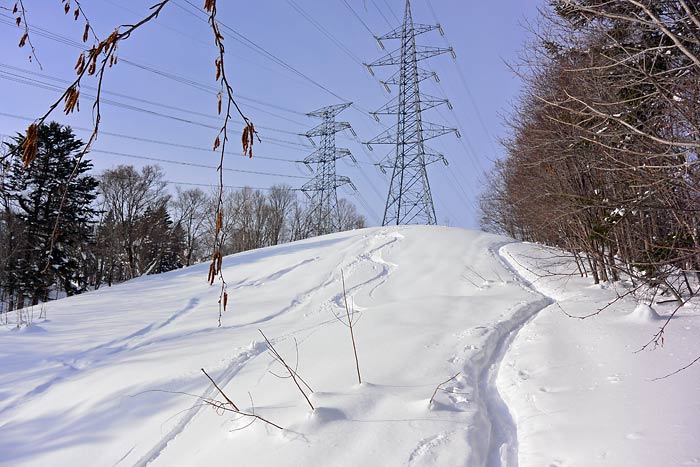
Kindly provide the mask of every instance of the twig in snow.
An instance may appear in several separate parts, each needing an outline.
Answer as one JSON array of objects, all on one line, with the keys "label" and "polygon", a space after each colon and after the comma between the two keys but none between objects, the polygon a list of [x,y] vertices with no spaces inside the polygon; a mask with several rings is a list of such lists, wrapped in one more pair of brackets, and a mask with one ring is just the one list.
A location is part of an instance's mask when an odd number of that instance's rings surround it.
[{"label": "twig in snow", "polygon": [[462,373],[460,371],[453,376],[447,380],[437,385],[429,401],[429,407],[431,407],[435,397],[438,391],[446,391],[441,387],[453,380]]},{"label": "twig in snow", "polygon": [[205,398],[201,398],[204,402],[213,407],[217,410],[217,413],[225,411],[229,411],[245,417],[250,417],[254,419],[260,420],[283,431],[282,427],[254,413],[249,413],[241,411],[238,408],[209,375],[203,368],[201,370],[212,383],[226,401],[225,403],[220,401]]},{"label": "twig in snow", "polygon": [[300,382],[305,385],[310,392],[314,392],[307,383],[298,375],[296,371],[289,366],[283,358],[277,351],[269,340],[262,331],[259,329],[260,334],[262,335],[266,342],[269,350],[274,359],[284,367],[287,371],[289,375],[301,393],[312,410],[315,410],[315,408],[311,402],[305,391],[301,388]]}]

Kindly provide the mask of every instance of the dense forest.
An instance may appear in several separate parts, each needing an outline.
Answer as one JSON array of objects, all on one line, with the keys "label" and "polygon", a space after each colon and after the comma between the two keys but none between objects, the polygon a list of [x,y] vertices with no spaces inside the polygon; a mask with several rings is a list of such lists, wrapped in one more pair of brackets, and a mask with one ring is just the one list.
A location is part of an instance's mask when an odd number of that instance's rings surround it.
[{"label": "dense forest", "polygon": [[700,5],[696,2],[669,0],[654,2],[604,2],[597,0],[557,0],[541,11],[541,21],[533,27],[535,40],[524,50],[514,68],[526,85],[509,119],[510,135],[504,142],[507,157],[497,163],[481,200],[482,226],[487,230],[562,248],[576,257],[581,274],[591,274],[596,282],[630,278],[635,284],[651,286],[679,299],[694,293],[700,271],[700,168],[698,157],[700,135]]},{"label": "dense forest", "polygon": [[[19,156],[24,138],[21,134],[4,147],[0,167],[0,312],[21,308],[66,295],[71,295],[128,280],[143,275],[165,272],[209,259],[214,248],[215,212],[219,193],[208,193],[198,188],[169,190],[162,170],[157,166],[136,167],[123,165],[108,169],[97,175],[92,174],[92,165],[86,158],[76,165],[77,157],[84,145],[68,127],[52,123],[39,127],[37,157],[27,169]],[[225,190],[223,198],[223,255],[306,238],[328,232],[318,232],[312,205],[296,190],[288,186],[274,186],[265,192],[249,188]],[[341,230],[364,227],[365,221],[349,201],[342,199],[338,202]]]}]

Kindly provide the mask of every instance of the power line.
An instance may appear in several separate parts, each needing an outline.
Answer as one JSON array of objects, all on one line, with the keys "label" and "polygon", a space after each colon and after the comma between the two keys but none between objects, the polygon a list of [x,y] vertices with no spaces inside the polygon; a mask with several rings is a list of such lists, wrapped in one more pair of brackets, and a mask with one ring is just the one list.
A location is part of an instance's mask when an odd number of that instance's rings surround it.
[{"label": "power line", "polygon": [[386,16],[383,12],[379,7],[375,0],[371,0],[371,2],[379,13],[381,17],[382,17],[389,27],[393,27],[393,25]]},{"label": "power line", "polygon": [[[158,157],[140,155],[114,151],[93,148],[89,150],[92,153],[106,154],[118,157],[129,158],[140,160],[145,160],[155,162],[199,168],[216,169],[219,167],[215,165],[209,165],[197,163],[180,161]],[[294,175],[242,169],[230,168],[224,167],[223,170],[226,171],[258,175],[309,180],[309,177]],[[0,133],[0,136],[9,137],[13,137],[11,135]]]},{"label": "power line", "polygon": [[[212,169],[217,169],[219,166],[187,162],[177,161],[169,159],[140,155],[130,154],[121,152],[96,149],[91,149],[91,152],[104,154],[140,160],[145,160],[170,164],[192,167]],[[281,177],[308,180],[308,177],[286,174],[275,173],[260,171],[255,171],[243,169],[237,169],[224,167],[222,170],[226,171],[259,175]]]},{"label": "power line", "polygon": [[[218,93],[218,88],[211,85],[201,83],[174,73],[139,63],[120,56],[120,62],[161,76],[173,80],[202,91],[214,94]],[[29,24],[33,34],[43,37],[48,39],[80,50],[84,50],[84,45],[65,36],[50,31],[33,24]],[[236,98],[241,100],[255,103],[299,115],[304,115],[303,113],[274,104],[242,95],[237,94]],[[10,16],[0,13],[0,23],[15,28],[14,18]],[[298,122],[262,109],[251,106],[253,108],[260,111],[291,122],[301,126],[303,125]]]},{"label": "power line", "polygon": [[[347,101],[347,100],[308,76],[253,41],[249,39],[218,19],[219,26],[233,35],[233,39],[271,60],[275,63],[292,72],[319,88],[323,90],[342,101]],[[198,12],[206,14],[203,9],[193,3],[189,0],[182,0],[187,4]],[[177,5],[185,11],[189,12],[206,23],[208,21],[200,15],[196,15],[192,12],[183,7],[176,0],[174,5]]]},{"label": "power line", "polygon": [[[227,31],[233,35],[233,39],[247,47],[253,51],[267,58],[282,67],[294,73],[308,82],[331,95],[344,102],[351,101],[341,96],[322,84],[310,77],[280,58],[275,55],[229,26],[219,20],[219,24],[223,30]],[[196,14],[179,4],[177,0],[173,0],[178,7],[204,22],[208,22],[206,18]],[[361,113],[364,117],[369,118],[369,111],[354,103],[351,107]],[[202,9],[189,0],[182,0],[198,12],[206,14]]]},{"label": "power line", "polygon": [[[137,141],[157,144],[211,153],[213,149],[178,143],[136,136],[100,130],[100,135],[110,136]],[[271,156],[261,156],[256,154],[253,159],[261,159],[292,163],[302,163],[304,160],[294,160]],[[36,120],[30,117],[0,112],[0,116],[22,120],[30,122]],[[73,129],[92,133],[93,129],[70,125]],[[226,155],[244,156],[243,152],[238,152],[226,151]]]},{"label": "power line", "polygon": [[[491,135],[486,125],[481,113],[478,105],[467,83],[466,78],[456,58],[452,61],[457,71],[460,80],[463,87],[482,129],[488,137],[489,144],[495,155],[497,152]],[[425,0],[436,22],[440,24],[439,19],[433,6],[431,0]],[[446,35],[442,34],[446,44],[451,47]]]},{"label": "power line", "polygon": [[391,14],[393,16],[397,23],[401,23],[401,20],[393,10],[392,8],[387,1],[388,0],[383,0],[383,2],[386,7]]},{"label": "power line", "polygon": [[[171,110],[173,110],[212,119],[220,120],[221,117],[207,113],[200,112],[154,101],[129,95],[106,90],[103,90],[102,93],[151,105]],[[50,75],[14,66],[0,62],[0,68],[5,68],[19,72],[40,77],[45,79],[69,85],[73,81],[66,80]],[[298,136],[303,136],[302,133],[264,126],[259,125],[257,128]],[[97,89],[88,85],[81,85],[81,89],[83,88],[95,91]],[[243,125],[244,121],[230,120],[234,123]]]},{"label": "power line", "polygon": [[341,0],[345,5],[352,13],[354,16],[364,27],[372,36],[376,38],[376,36],[366,23],[359,15],[353,7],[349,4],[347,0]]},{"label": "power line", "polygon": [[338,39],[319,23],[299,5],[293,0],[287,0],[288,4],[303,17],[330,40],[358,65],[363,66],[363,64],[359,57],[356,55]]},{"label": "power line", "polygon": [[[191,186],[212,188],[220,186],[217,184],[211,184],[197,183],[163,180],[163,182],[169,184],[177,186]],[[275,189],[275,187],[261,187],[243,186],[223,185],[223,188],[236,189],[244,189],[248,188],[256,190],[262,190],[267,191]],[[291,191],[301,191],[297,188],[285,187],[287,189]]]},{"label": "power line", "polygon": [[[101,99],[101,102],[113,106],[177,121],[188,124],[210,129],[218,130],[219,127],[189,119],[159,112],[156,111],[109,99]],[[63,92],[63,88],[34,79],[7,72],[0,71],[0,79],[17,82],[26,85],[56,92]],[[288,149],[300,150],[302,151],[313,147],[306,144],[265,136],[264,141],[274,145],[282,146]],[[82,95],[91,98],[95,98],[95,96],[83,92]]]}]

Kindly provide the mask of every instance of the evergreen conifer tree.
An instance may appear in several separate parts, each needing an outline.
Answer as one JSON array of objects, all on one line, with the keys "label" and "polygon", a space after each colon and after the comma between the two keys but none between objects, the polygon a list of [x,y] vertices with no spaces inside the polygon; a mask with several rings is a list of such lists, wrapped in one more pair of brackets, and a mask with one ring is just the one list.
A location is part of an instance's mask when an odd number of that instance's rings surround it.
[{"label": "evergreen conifer tree", "polygon": [[[60,286],[69,296],[85,290],[87,286],[87,279],[81,267],[90,251],[88,244],[91,239],[90,225],[96,213],[92,203],[96,196],[97,180],[86,173],[93,165],[87,160],[83,160],[76,166],[76,157],[84,143],[73,134],[71,128],[53,122],[38,129],[38,156],[28,169],[23,168],[20,156],[24,135],[18,135],[8,146],[12,158],[6,179],[6,187],[19,221],[23,224],[24,236],[21,254],[9,272],[14,278],[18,291],[18,306],[25,305],[25,297],[33,304],[47,300],[51,289]],[[61,206],[65,192],[65,200]]]}]

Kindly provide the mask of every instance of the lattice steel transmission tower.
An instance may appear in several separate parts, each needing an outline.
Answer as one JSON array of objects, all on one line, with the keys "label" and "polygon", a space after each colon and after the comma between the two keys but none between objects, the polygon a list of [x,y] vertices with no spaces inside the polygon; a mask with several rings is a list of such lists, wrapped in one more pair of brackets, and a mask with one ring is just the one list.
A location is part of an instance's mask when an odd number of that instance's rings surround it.
[{"label": "lattice steel transmission tower", "polygon": [[323,119],[322,123],[305,134],[315,146],[314,138],[320,138],[320,144],[317,150],[303,160],[308,167],[315,165],[314,177],[302,186],[301,190],[310,197],[312,207],[308,221],[314,233],[320,235],[340,231],[340,213],[338,207],[337,188],[348,184],[354,191],[355,188],[350,179],[336,174],[336,160],[348,156],[355,160],[348,149],[336,148],[335,141],[335,134],[344,130],[350,130],[356,137],[355,133],[348,122],[336,122],[334,117],[353,103],[345,103],[324,107],[306,115]]},{"label": "lattice steel transmission tower", "polygon": [[424,141],[452,132],[460,136],[457,129],[422,121],[422,111],[444,104],[451,108],[448,100],[432,97],[420,92],[419,83],[431,77],[439,81],[435,73],[419,67],[417,62],[449,52],[454,56],[453,48],[440,48],[416,45],[415,36],[437,29],[442,33],[440,25],[413,24],[410,0],[406,0],[404,20],[403,24],[387,34],[377,38],[381,45],[383,40],[400,39],[401,47],[372,63],[365,65],[374,76],[373,67],[399,65],[399,70],[382,83],[390,91],[389,84],[399,86],[399,94],[377,111],[370,113],[379,121],[378,114],[397,114],[397,124],[366,143],[370,150],[373,144],[395,144],[395,152],[378,164],[383,172],[391,168],[392,174],[382,225],[415,224],[436,224],[436,216],[426,166],[437,161],[447,162],[443,155],[429,150]]}]

